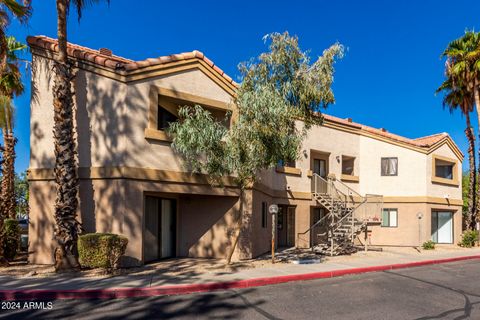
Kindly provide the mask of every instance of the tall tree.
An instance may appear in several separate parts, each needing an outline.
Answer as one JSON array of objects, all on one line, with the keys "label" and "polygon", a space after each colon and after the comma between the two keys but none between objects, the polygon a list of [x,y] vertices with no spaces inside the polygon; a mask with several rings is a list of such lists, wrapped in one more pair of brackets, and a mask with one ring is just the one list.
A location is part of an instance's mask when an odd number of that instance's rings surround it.
[{"label": "tall tree", "polygon": [[[0,110],[12,110],[12,100],[14,96],[20,95],[23,91],[23,84],[21,80],[21,75],[18,64],[18,58],[16,54],[19,50],[25,49],[25,46],[15,40],[15,38],[6,36],[6,30],[10,22],[12,16],[24,23],[31,14],[29,1],[24,1],[23,5],[13,0],[0,0]],[[4,238],[3,227],[3,220],[11,215],[5,208],[11,208],[12,202],[6,204],[10,199],[14,199],[14,196],[6,196],[3,192],[3,186],[7,184],[8,179],[2,179],[2,190],[0,194],[0,264],[8,264],[3,255],[3,242]],[[4,140],[15,142],[15,138],[8,136],[4,129]],[[0,147],[4,157],[12,158],[5,154],[5,149]],[[0,165],[3,167],[3,157]],[[2,170],[4,175],[7,172]],[[12,160],[8,163],[13,164]],[[15,157],[13,153],[13,162]],[[10,151],[15,149],[9,148]]]},{"label": "tall tree", "polygon": [[265,41],[270,41],[269,50],[250,62],[241,64],[239,68],[242,75],[242,82],[237,92],[235,103],[236,107],[230,129],[225,128],[224,120],[214,118],[211,113],[200,106],[179,108],[179,121],[171,124],[169,132],[173,140],[172,146],[184,157],[186,166],[194,172],[207,174],[212,180],[212,184],[219,184],[224,175],[234,175],[240,188],[240,213],[237,219],[237,228],[231,249],[227,257],[229,263],[237,244],[243,225],[243,216],[244,190],[256,182],[260,172],[274,167],[281,160],[296,160],[299,156],[302,142],[311,125],[322,123],[321,110],[334,102],[332,87],[335,59],[343,56],[343,46],[337,43],[324,51],[322,56],[312,63],[307,53],[299,48],[297,37],[291,36],[286,32],[282,34],[274,33],[265,37]]},{"label": "tall tree", "polygon": [[[472,31],[466,31],[463,36],[449,43],[442,56],[447,58],[447,67],[446,69],[447,77],[459,82],[472,97],[477,114],[477,118],[480,123],[480,42],[480,34]],[[480,194],[479,182],[477,178],[476,193],[476,210],[475,219],[472,219],[470,228],[475,228],[476,223],[480,220],[479,208]],[[480,165],[478,171],[480,174]],[[480,148],[479,153],[480,156]]]},{"label": "tall tree", "polygon": [[470,229],[475,228],[475,219],[477,210],[476,191],[477,178],[476,169],[475,144],[475,137],[474,130],[471,124],[470,115],[474,110],[474,101],[472,92],[462,81],[462,79],[456,79],[451,72],[451,66],[447,61],[445,74],[447,78],[437,90],[437,93],[441,92],[445,93],[443,100],[443,106],[448,108],[452,114],[457,108],[465,116],[466,122],[466,127],[465,132],[469,145],[468,153],[469,157],[469,176],[467,190],[467,205],[465,217],[466,217],[466,226]]},{"label": "tall tree", "polygon": [[7,42],[8,37],[6,31],[6,30],[10,23],[12,17],[17,19],[23,23],[27,21],[31,14],[30,0],[25,0],[21,2],[14,0],[0,0],[0,76],[4,69],[7,62],[8,40]]},{"label": "tall tree", "polygon": [[90,4],[101,2],[101,0],[56,0],[57,20],[58,53],[55,57],[54,71],[55,75],[53,88],[54,126],[55,160],[54,172],[56,184],[56,196],[54,216],[55,220],[55,227],[54,234],[56,242],[56,247],[54,252],[55,266],[56,270],[73,268],[78,266],[78,259],[77,244],[78,234],[81,230],[81,225],[77,218],[78,202],[77,198],[79,183],[77,172],[76,145],[74,137],[73,108],[74,103],[72,85],[73,76],[71,63],[68,58],[67,47],[67,22],[70,6],[72,6],[77,10],[78,18],[81,18],[83,9]]},{"label": "tall tree", "polygon": [[1,127],[4,140],[3,163],[3,172],[0,191],[1,203],[0,209],[3,216],[7,218],[16,219],[16,207],[15,184],[15,145],[17,140],[13,134],[14,108],[11,98],[6,96],[0,96],[0,129]]},{"label": "tall tree", "polygon": [[13,129],[14,123],[14,113],[13,98],[22,94],[24,89],[21,77],[20,67],[19,65],[21,60],[17,54],[27,49],[26,45],[19,42],[13,37],[7,37],[7,57],[6,64],[0,79],[0,126],[4,140],[3,161],[3,174],[0,191],[0,212],[4,217],[15,218],[16,214],[15,177],[15,145],[17,140],[14,135]]}]

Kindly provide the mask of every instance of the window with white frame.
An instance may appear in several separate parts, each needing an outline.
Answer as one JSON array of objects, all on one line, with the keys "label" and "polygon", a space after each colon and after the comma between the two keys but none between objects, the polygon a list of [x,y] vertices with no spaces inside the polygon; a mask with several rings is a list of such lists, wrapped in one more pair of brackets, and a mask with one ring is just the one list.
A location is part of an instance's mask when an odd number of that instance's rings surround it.
[{"label": "window with white frame", "polygon": [[384,176],[397,176],[398,174],[398,158],[396,157],[382,157],[381,160],[381,175]]},{"label": "window with white frame", "polygon": [[382,222],[381,226],[384,227],[397,227],[398,225],[398,210],[396,209],[383,209],[382,216]]}]

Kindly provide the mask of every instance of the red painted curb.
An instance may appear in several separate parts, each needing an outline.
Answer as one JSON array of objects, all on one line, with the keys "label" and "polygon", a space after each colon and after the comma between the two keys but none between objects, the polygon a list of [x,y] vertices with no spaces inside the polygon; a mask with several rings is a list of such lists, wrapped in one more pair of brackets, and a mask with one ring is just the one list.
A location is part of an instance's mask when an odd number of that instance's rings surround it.
[{"label": "red painted curb", "polygon": [[121,288],[99,289],[57,290],[0,290],[0,300],[8,301],[29,300],[81,299],[111,299],[137,297],[144,297],[168,295],[178,295],[219,290],[238,289],[270,285],[296,281],[301,281],[336,277],[348,275],[391,270],[452,262],[476,259],[480,259],[480,255],[459,257],[429,260],[414,262],[375,266],[354,268],[321,272],[249,279],[234,281],[197,284],[176,285],[141,288]]}]

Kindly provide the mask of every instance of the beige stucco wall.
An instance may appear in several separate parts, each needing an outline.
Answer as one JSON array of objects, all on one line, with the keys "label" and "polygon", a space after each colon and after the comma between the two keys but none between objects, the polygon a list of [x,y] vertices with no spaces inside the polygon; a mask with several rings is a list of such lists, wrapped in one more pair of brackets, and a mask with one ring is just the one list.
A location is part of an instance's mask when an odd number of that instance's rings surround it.
[{"label": "beige stucco wall", "polygon": [[[146,194],[161,197],[174,198],[178,200],[177,256],[185,256],[226,258],[226,252],[230,252],[234,237],[237,231],[239,212],[239,196],[212,196],[210,186],[185,185],[178,189],[178,184],[172,183],[118,179],[80,179],[80,203],[78,217],[86,232],[109,232],[125,235],[129,240],[124,261],[125,265],[138,265],[143,259],[144,198]],[[53,181],[30,181],[30,221],[30,262],[45,264],[53,263],[53,248],[52,244],[54,220],[55,185]],[[234,259],[251,258],[250,234],[244,233],[235,253]],[[244,225],[248,230],[251,217],[251,192],[247,191],[245,195],[244,215],[245,221]]]},{"label": "beige stucco wall", "polygon": [[[148,111],[150,104],[150,87],[155,86],[227,103],[231,102],[232,96],[198,69],[180,72],[127,84],[87,71],[77,70],[74,84],[76,109],[76,122],[78,137],[79,167],[126,166],[152,168],[166,170],[185,171],[179,157],[174,154],[168,143],[145,139],[145,130],[148,124]],[[53,134],[53,103],[51,90],[53,83],[51,60],[34,55],[32,83],[35,83],[34,96],[31,103],[31,151],[30,168],[52,168],[54,163]]]},{"label": "beige stucco wall", "polygon": [[[362,136],[360,140],[361,159],[360,160],[360,194],[378,194],[386,196],[421,196],[427,194],[426,185],[426,155],[422,153],[371,138]],[[398,157],[398,176],[381,176],[381,157]]]},{"label": "beige stucco wall", "polygon": [[[359,135],[345,132],[322,126],[314,126],[309,131],[301,147],[301,156],[296,162],[296,168],[301,169],[301,176],[297,175],[269,172],[262,173],[262,182],[268,186],[277,190],[285,190],[288,185],[291,190],[298,192],[310,192],[311,188],[311,178],[307,176],[308,171],[312,169],[312,152],[316,151],[329,153],[328,162],[329,173],[334,173],[339,179],[342,171],[342,166],[341,159],[342,155],[355,157],[354,168],[354,174],[357,175],[362,171],[360,166],[361,160],[359,145]],[[359,184],[346,182],[351,188],[358,191]],[[300,128],[302,124],[297,124]]]},{"label": "beige stucco wall", "polygon": [[52,168],[54,163],[53,132],[53,97],[51,91],[53,84],[53,77],[51,72],[53,65],[49,60],[33,55],[32,60],[32,95],[30,107],[30,168]]},{"label": "beige stucco wall", "polygon": [[[125,188],[121,179],[95,180],[90,180],[82,179],[80,182],[78,219],[81,222],[85,232],[110,232],[120,234],[124,234],[129,233],[129,251],[134,252],[137,245],[137,237],[132,236],[137,230],[132,231],[130,226],[125,224],[128,220],[125,219],[125,200],[123,192]],[[29,240],[29,250],[32,254],[29,255],[29,262],[45,264],[53,262],[53,248],[52,244],[54,220],[55,186],[53,181],[38,180],[40,181],[30,181],[30,197],[29,201],[30,211]]]},{"label": "beige stucco wall", "polygon": [[[75,92],[75,124],[77,128],[78,158],[80,167],[118,166],[124,163],[126,138],[131,132],[129,122],[125,114],[125,98],[127,91],[125,84],[93,73],[81,70],[77,70],[73,88]],[[33,89],[31,105],[31,134],[30,139],[31,149],[30,168],[52,168],[54,164],[53,117],[53,108],[52,87],[53,83],[52,66],[50,60],[34,55],[33,60],[32,75]]]},{"label": "beige stucco wall", "polygon": [[[253,193],[252,220],[252,233],[253,237],[252,246],[252,255],[257,256],[271,250],[272,221],[272,217],[268,210],[268,206],[274,203],[274,201],[271,196],[261,191],[255,190]],[[267,205],[267,219],[266,228],[262,228],[262,202],[265,202]]]},{"label": "beige stucco wall", "polygon": [[53,249],[52,242],[53,236],[54,218],[53,214],[55,199],[55,185],[53,181],[29,181],[29,188],[30,193],[29,202],[29,206],[30,210],[29,215],[29,263],[45,264],[49,264],[53,263]]},{"label": "beige stucco wall", "polygon": [[150,105],[150,90],[151,86],[155,86],[176,91],[190,94],[226,103],[230,103],[232,98],[228,93],[200,70],[193,70],[186,72],[182,72],[156,78],[149,79],[129,84],[128,88],[128,92],[125,103],[126,110],[125,112],[129,120],[128,131],[127,136],[129,147],[126,152],[125,165],[136,167],[145,167],[168,170],[185,171],[184,167],[179,157],[175,155],[169,143],[145,139],[144,131],[148,124],[148,112]]},{"label": "beige stucco wall", "polygon": [[232,197],[198,196],[199,195],[183,195],[179,197],[178,208],[178,248],[177,255],[183,256],[225,258],[230,251],[237,221],[239,214],[239,203],[238,198]]},{"label": "beige stucco wall", "polygon": [[[457,244],[461,238],[462,218],[461,207],[457,206],[453,206],[423,203],[385,203],[384,208],[398,209],[397,223],[398,227],[383,227],[378,225],[369,227],[371,231],[370,236],[369,243],[373,245],[402,246],[420,246],[426,241],[431,240],[431,219],[433,210],[441,210],[453,212],[453,244]],[[417,215],[419,213],[423,216],[419,220]],[[364,237],[362,234],[361,240],[363,241]]]},{"label": "beige stucco wall", "polygon": [[[261,175],[261,182],[271,188],[277,190],[286,190],[287,186],[294,192],[310,192],[311,180],[307,173],[311,170],[312,154],[316,151],[329,153],[328,158],[328,172],[334,174],[337,178],[341,177],[342,166],[341,162],[342,156],[350,156],[355,157],[354,168],[354,175],[359,177],[359,182],[343,182],[349,187],[363,195],[368,194],[378,194],[387,197],[438,197],[443,198],[448,194],[451,199],[461,199],[461,185],[453,186],[435,183],[431,182],[432,168],[432,154],[457,159],[458,163],[457,169],[459,178],[461,174],[461,162],[449,146],[445,145],[428,154],[400,146],[381,140],[324,126],[316,127],[311,129],[303,144],[300,158],[296,163],[296,168],[300,170],[299,174],[282,173],[273,171],[264,171]],[[398,157],[398,176],[381,176],[381,161],[381,157]]]}]

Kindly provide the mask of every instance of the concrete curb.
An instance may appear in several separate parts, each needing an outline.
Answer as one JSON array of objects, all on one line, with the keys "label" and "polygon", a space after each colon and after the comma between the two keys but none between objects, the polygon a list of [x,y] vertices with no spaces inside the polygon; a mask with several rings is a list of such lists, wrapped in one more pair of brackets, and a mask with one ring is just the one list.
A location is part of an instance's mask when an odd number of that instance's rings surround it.
[{"label": "concrete curb", "polygon": [[438,259],[396,264],[345,269],[311,273],[280,276],[259,278],[231,281],[199,284],[175,285],[154,287],[136,288],[83,289],[71,290],[0,290],[0,300],[5,301],[34,300],[77,299],[111,299],[137,297],[146,297],[168,295],[177,295],[222,290],[247,288],[277,284],[295,281],[301,281],[335,277],[372,272],[383,271],[437,264],[468,260],[476,259],[480,259],[480,255],[474,255],[451,258]]}]

